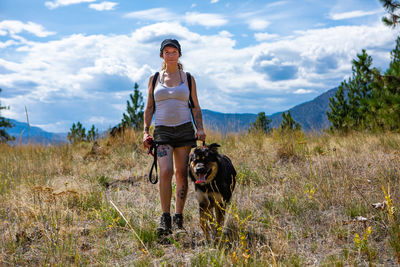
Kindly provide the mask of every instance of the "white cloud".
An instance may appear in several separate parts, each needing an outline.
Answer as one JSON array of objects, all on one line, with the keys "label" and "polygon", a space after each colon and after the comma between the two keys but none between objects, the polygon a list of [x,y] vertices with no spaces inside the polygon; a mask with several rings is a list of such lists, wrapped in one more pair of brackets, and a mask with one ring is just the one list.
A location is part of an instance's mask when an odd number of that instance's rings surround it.
[{"label": "white cloud", "polygon": [[331,13],[330,18],[334,20],[340,20],[349,19],[367,16],[376,14],[381,12],[381,10],[368,11],[356,10],[354,11],[347,12],[332,14]]},{"label": "white cloud", "polygon": [[144,20],[157,21],[168,21],[173,19],[177,17],[176,15],[165,8],[153,8],[153,9],[131,12],[124,15],[125,18],[131,18]]},{"label": "white cloud", "polygon": [[24,31],[31,33],[37,36],[38,37],[45,37],[56,34],[54,33],[56,32],[50,32],[45,30],[43,26],[32,22],[24,23],[20,21],[14,20],[5,20],[0,22],[0,35],[6,35],[8,31],[8,33],[13,36],[13,35],[18,34]]},{"label": "white cloud", "polygon": [[183,22],[190,25],[201,25],[207,27],[216,27],[226,25],[229,21],[221,15],[218,14],[208,13],[188,12],[183,15],[177,14],[172,12],[166,8],[154,8],[140,11],[136,11],[128,13],[124,15],[125,18],[129,18],[141,20],[157,21],[164,22],[170,21]]},{"label": "white cloud", "polygon": [[270,24],[270,22],[266,20],[257,18],[256,19],[252,19],[248,21],[249,27],[252,30],[263,30],[269,26]]},{"label": "white cloud", "polygon": [[214,4],[215,3],[219,2],[219,0],[211,0],[210,3]]},{"label": "white cloud", "polygon": [[313,93],[316,91],[314,90],[300,89],[296,90],[292,93],[297,94],[306,94]]},{"label": "white cloud", "polygon": [[257,41],[264,41],[274,39],[280,36],[276,34],[272,34],[265,32],[263,33],[255,33],[254,36]]},{"label": "white cloud", "polygon": [[45,2],[45,6],[50,9],[54,9],[62,6],[66,6],[74,4],[85,3],[90,2],[94,2],[97,0],[55,0],[53,1],[47,1]]},{"label": "white cloud", "polygon": [[227,31],[223,30],[224,31],[220,31],[219,34],[220,36],[230,38],[234,36],[233,34]]},{"label": "white cloud", "polygon": [[[351,73],[351,60],[365,47],[375,60],[387,61],[389,53],[384,53],[376,48],[394,46],[395,34],[380,24],[373,26],[342,26],[323,29],[294,32],[290,37],[270,39],[250,46],[238,48],[233,35],[224,29],[215,34],[202,35],[192,31],[178,22],[162,22],[142,27],[127,35],[73,35],[57,40],[45,42],[33,42],[24,48],[25,58],[0,60],[0,68],[10,70],[10,73],[0,73],[0,88],[11,95],[2,102],[12,108],[7,114],[12,118],[24,120],[24,106],[43,120],[33,119],[33,124],[52,125],[61,131],[67,131],[73,122],[79,121],[91,124],[96,122],[96,128],[106,128],[121,119],[121,110],[132,91],[133,83],[138,82],[141,91],[146,98],[147,77],[160,68],[161,60],[158,55],[159,43],[167,36],[173,36],[180,41],[183,51],[182,62],[186,70],[191,72],[196,80],[201,107],[223,112],[258,112],[262,110],[269,114],[289,108],[295,104],[290,97],[294,93],[301,94],[323,92],[338,85],[343,78]],[[68,121],[60,115],[68,112]],[[64,121],[60,125],[54,126],[56,121]]]},{"label": "white cloud", "polygon": [[94,9],[98,11],[111,10],[113,10],[116,5],[118,5],[119,4],[115,2],[111,2],[105,1],[104,2],[91,4],[90,3],[89,8],[90,8]]},{"label": "white cloud", "polygon": [[187,12],[185,15],[185,19],[186,23],[191,24],[195,24],[204,26],[209,27],[214,27],[226,25],[229,21],[222,16],[223,15],[208,13]]}]

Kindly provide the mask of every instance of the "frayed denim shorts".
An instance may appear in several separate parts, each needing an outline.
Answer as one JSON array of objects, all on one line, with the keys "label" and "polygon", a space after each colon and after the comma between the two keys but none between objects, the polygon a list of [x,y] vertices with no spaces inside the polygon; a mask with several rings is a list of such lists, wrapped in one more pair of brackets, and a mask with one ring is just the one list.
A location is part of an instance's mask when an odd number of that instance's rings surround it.
[{"label": "frayed denim shorts", "polygon": [[175,148],[176,147],[190,146],[193,148],[197,146],[195,138],[195,133],[194,128],[192,122],[188,122],[177,126],[155,126],[154,133],[154,139],[156,142],[160,142],[164,144],[168,144]]}]

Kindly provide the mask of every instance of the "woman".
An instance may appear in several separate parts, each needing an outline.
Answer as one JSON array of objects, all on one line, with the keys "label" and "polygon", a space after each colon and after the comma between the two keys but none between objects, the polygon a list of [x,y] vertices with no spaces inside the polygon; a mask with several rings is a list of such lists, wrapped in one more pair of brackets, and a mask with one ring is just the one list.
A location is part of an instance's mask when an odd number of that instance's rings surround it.
[{"label": "woman", "polygon": [[173,39],[166,39],[161,43],[160,52],[160,56],[163,60],[162,69],[158,76],[153,90],[152,86],[154,75],[149,78],[147,104],[144,113],[144,132],[143,143],[147,149],[150,145],[148,141],[150,137],[149,128],[154,114],[155,118],[154,141],[164,143],[157,148],[158,163],[160,168],[160,184],[159,184],[162,213],[159,226],[157,229],[158,235],[167,235],[172,233],[172,228],[170,210],[172,190],[171,184],[175,166],[176,190],[176,197],[175,214],[172,221],[175,227],[179,230],[184,230],[182,213],[184,208],[188,188],[187,169],[188,159],[191,148],[196,146],[196,139],[205,141],[206,136],[203,129],[202,116],[201,110],[198,102],[195,79],[191,76],[191,95],[194,107],[192,108],[193,116],[197,128],[195,133],[192,123],[191,112],[188,105],[189,95],[189,89],[186,75],[179,60],[182,54],[180,45],[178,41]]}]

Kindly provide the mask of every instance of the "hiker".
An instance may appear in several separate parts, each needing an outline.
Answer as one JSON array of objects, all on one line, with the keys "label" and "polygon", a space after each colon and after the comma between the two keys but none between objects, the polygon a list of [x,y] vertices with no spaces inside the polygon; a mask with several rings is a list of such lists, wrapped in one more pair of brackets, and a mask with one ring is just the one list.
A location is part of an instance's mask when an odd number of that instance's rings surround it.
[{"label": "hiker", "polygon": [[[149,128],[154,114],[154,140],[157,145],[156,149],[157,159],[160,169],[160,182],[159,186],[162,214],[157,232],[159,236],[167,235],[172,233],[172,224],[177,231],[184,231],[183,222],[183,212],[188,189],[188,159],[191,148],[196,147],[196,140],[205,141],[206,136],[203,129],[202,114],[198,100],[195,80],[190,74],[183,71],[183,67],[179,60],[182,54],[180,45],[178,41],[174,39],[166,39],[161,43],[160,52],[160,56],[163,60],[160,72],[150,76],[148,86],[148,95],[146,107],[144,113],[144,132],[143,141],[145,148],[149,148],[152,141]],[[175,214],[171,220],[170,210],[172,191],[172,177],[175,172],[176,182],[176,197]],[[192,116],[196,127],[196,132],[192,123]]]}]

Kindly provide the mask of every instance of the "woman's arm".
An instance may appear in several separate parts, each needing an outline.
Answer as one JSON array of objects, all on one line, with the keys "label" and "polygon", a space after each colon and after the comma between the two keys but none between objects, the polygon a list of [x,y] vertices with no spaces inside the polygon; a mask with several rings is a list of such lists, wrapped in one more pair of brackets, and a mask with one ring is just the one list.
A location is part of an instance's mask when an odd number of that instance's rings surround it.
[{"label": "woman's arm", "polygon": [[204,132],[202,114],[197,95],[197,89],[195,80],[193,76],[191,76],[191,82],[192,86],[191,91],[191,95],[193,102],[194,108],[192,108],[193,116],[193,118],[196,123],[197,129],[196,136],[199,140],[204,141],[205,141],[206,136]]},{"label": "woman's arm", "polygon": [[144,112],[144,133],[143,142],[145,147],[147,148],[149,144],[146,141],[146,140],[150,134],[149,131],[154,110],[154,104],[155,106],[153,92],[152,83],[154,76],[153,74],[149,79],[148,86],[148,96],[146,106]]}]

